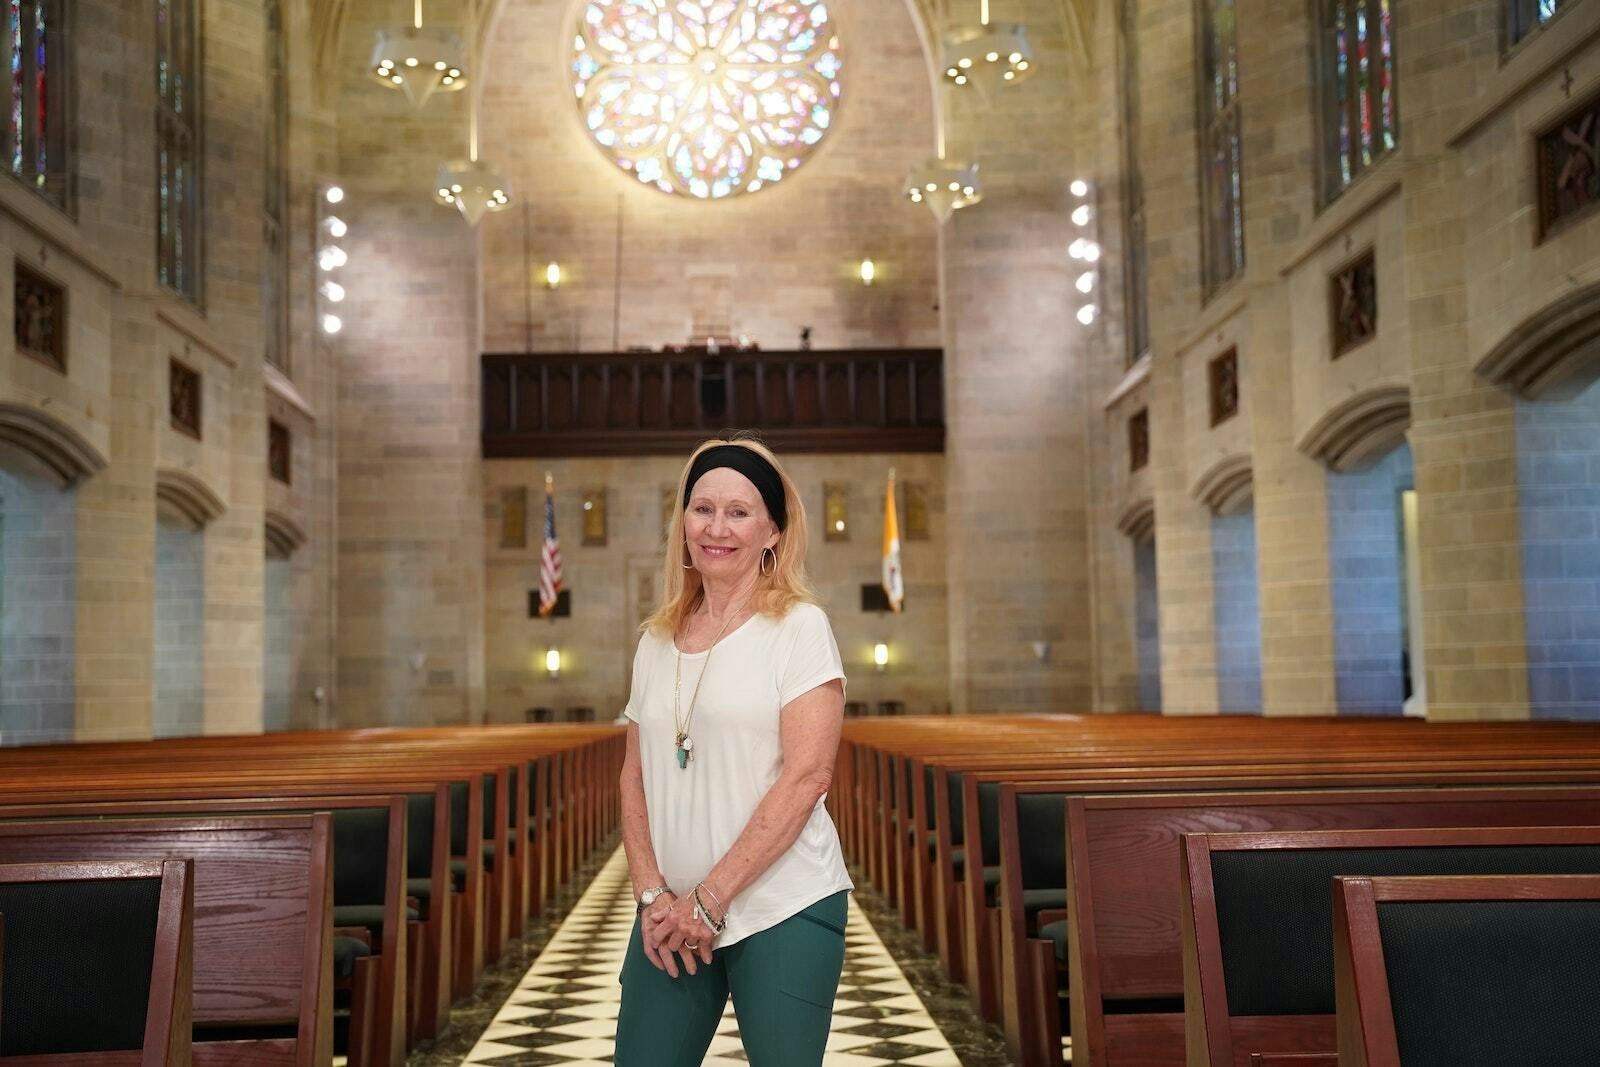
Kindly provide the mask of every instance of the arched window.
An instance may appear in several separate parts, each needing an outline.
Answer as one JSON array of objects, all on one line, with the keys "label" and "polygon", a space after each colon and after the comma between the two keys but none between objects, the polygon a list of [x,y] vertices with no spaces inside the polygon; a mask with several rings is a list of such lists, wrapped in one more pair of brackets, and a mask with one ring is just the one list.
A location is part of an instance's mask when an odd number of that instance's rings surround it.
[{"label": "arched window", "polygon": [[1199,83],[1201,159],[1203,286],[1207,299],[1243,269],[1245,254],[1242,214],[1242,155],[1238,97],[1239,75],[1235,0],[1198,0]]},{"label": "arched window", "polygon": [[200,300],[200,211],[199,32],[195,0],[157,0],[157,111],[158,275],[162,284],[193,301]]},{"label": "arched window", "polygon": [[67,209],[70,187],[68,160],[68,93],[66,13],[64,0],[6,0],[5,38],[9,70],[5,153],[13,176],[57,206]]},{"label": "arched window", "polygon": [[1125,271],[1127,338],[1127,360],[1131,365],[1149,350],[1148,296],[1144,192],[1138,145],[1140,117],[1138,72],[1137,0],[1123,0],[1121,10],[1123,56],[1122,75],[1124,178]]},{"label": "arched window", "polygon": [[1319,0],[1322,202],[1326,203],[1339,195],[1356,177],[1395,147],[1398,140],[1398,107],[1396,95],[1392,0]]},{"label": "arched window", "polygon": [[286,147],[288,126],[287,105],[287,64],[281,0],[266,0],[266,121],[264,127],[264,176],[262,289],[264,354],[268,363],[288,374],[287,289],[287,190]]}]

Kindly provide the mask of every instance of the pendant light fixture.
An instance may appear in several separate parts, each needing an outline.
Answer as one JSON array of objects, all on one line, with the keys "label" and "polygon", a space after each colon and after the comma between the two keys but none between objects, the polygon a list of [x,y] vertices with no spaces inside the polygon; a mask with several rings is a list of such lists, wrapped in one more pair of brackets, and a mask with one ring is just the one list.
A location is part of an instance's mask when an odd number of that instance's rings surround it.
[{"label": "pendant light fixture", "polygon": [[923,162],[908,173],[903,186],[903,193],[910,202],[927,206],[942,226],[956,210],[969,207],[981,201],[983,194],[977,163],[947,159],[942,106],[936,112],[937,157]]},{"label": "pendant light fixture", "polygon": [[451,92],[465,88],[467,81],[467,67],[463,45],[460,36],[444,27],[423,26],[423,0],[414,0],[413,25],[378,30],[373,54],[369,66],[369,74],[385,87],[402,91],[414,106],[420,108],[437,91]]},{"label": "pendant light fixture", "polygon": [[954,32],[945,38],[943,46],[943,79],[954,87],[976,86],[986,93],[1021,80],[1034,70],[1035,62],[1025,25],[1018,23],[990,23],[988,0],[980,0],[980,25]]},{"label": "pendant light fixture", "polygon": [[[511,188],[506,178],[479,158],[478,92],[475,86],[468,93],[469,155],[466,160],[456,159],[441,164],[434,193],[435,202],[456,207],[469,224],[475,226],[485,214],[503,211],[511,206]],[[475,1],[469,7],[470,60],[475,71],[480,67],[480,39],[477,21],[478,6]]]}]

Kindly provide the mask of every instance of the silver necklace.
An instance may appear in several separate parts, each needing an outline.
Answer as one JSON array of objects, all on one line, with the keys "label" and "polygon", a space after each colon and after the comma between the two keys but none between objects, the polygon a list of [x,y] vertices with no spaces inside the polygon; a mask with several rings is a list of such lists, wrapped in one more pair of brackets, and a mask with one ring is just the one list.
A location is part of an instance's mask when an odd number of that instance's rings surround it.
[{"label": "silver necklace", "polygon": [[674,640],[675,664],[674,707],[675,741],[675,755],[680,769],[686,769],[689,762],[693,757],[693,739],[689,734],[699,690],[709,667],[711,652],[724,635],[733,619],[741,615],[753,597],[753,593],[736,612],[729,616],[707,649],[705,661],[692,693],[686,715],[680,717],[681,673],[682,653]]}]

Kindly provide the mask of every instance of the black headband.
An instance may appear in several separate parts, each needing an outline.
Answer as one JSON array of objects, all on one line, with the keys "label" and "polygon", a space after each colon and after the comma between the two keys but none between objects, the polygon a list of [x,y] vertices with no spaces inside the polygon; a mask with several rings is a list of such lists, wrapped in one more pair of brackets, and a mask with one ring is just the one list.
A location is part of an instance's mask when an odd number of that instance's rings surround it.
[{"label": "black headband", "polygon": [[782,481],[775,467],[754,450],[740,445],[715,445],[704,450],[695,458],[685,482],[684,497],[681,507],[685,510],[696,483],[709,471],[718,468],[730,468],[744,475],[758,490],[770,516],[781,532],[787,525],[786,500]]}]

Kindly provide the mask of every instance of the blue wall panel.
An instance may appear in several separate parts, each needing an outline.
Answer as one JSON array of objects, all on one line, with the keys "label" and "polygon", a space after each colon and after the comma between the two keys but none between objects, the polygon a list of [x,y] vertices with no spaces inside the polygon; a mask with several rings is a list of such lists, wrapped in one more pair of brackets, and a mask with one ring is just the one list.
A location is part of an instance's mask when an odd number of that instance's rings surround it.
[{"label": "blue wall panel", "polygon": [[1405,696],[1403,604],[1404,574],[1400,505],[1400,491],[1412,487],[1412,460],[1409,446],[1402,445],[1369,470],[1328,476],[1329,557],[1334,627],[1334,646],[1338,711],[1345,713],[1371,715],[1400,713]]},{"label": "blue wall panel", "polygon": [[1534,717],[1600,719],[1600,381],[1575,397],[1563,400],[1517,403],[1518,466],[1530,703]]},{"label": "blue wall panel", "polygon": [[1135,613],[1138,677],[1138,711],[1159,712],[1161,708],[1159,606],[1155,542],[1151,539],[1134,543]]},{"label": "blue wall panel", "polygon": [[1219,708],[1223,713],[1262,712],[1261,651],[1257,575],[1256,541],[1253,508],[1243,514],[1213,517],[1212,526],[1213,584],[1217,677]]}]

